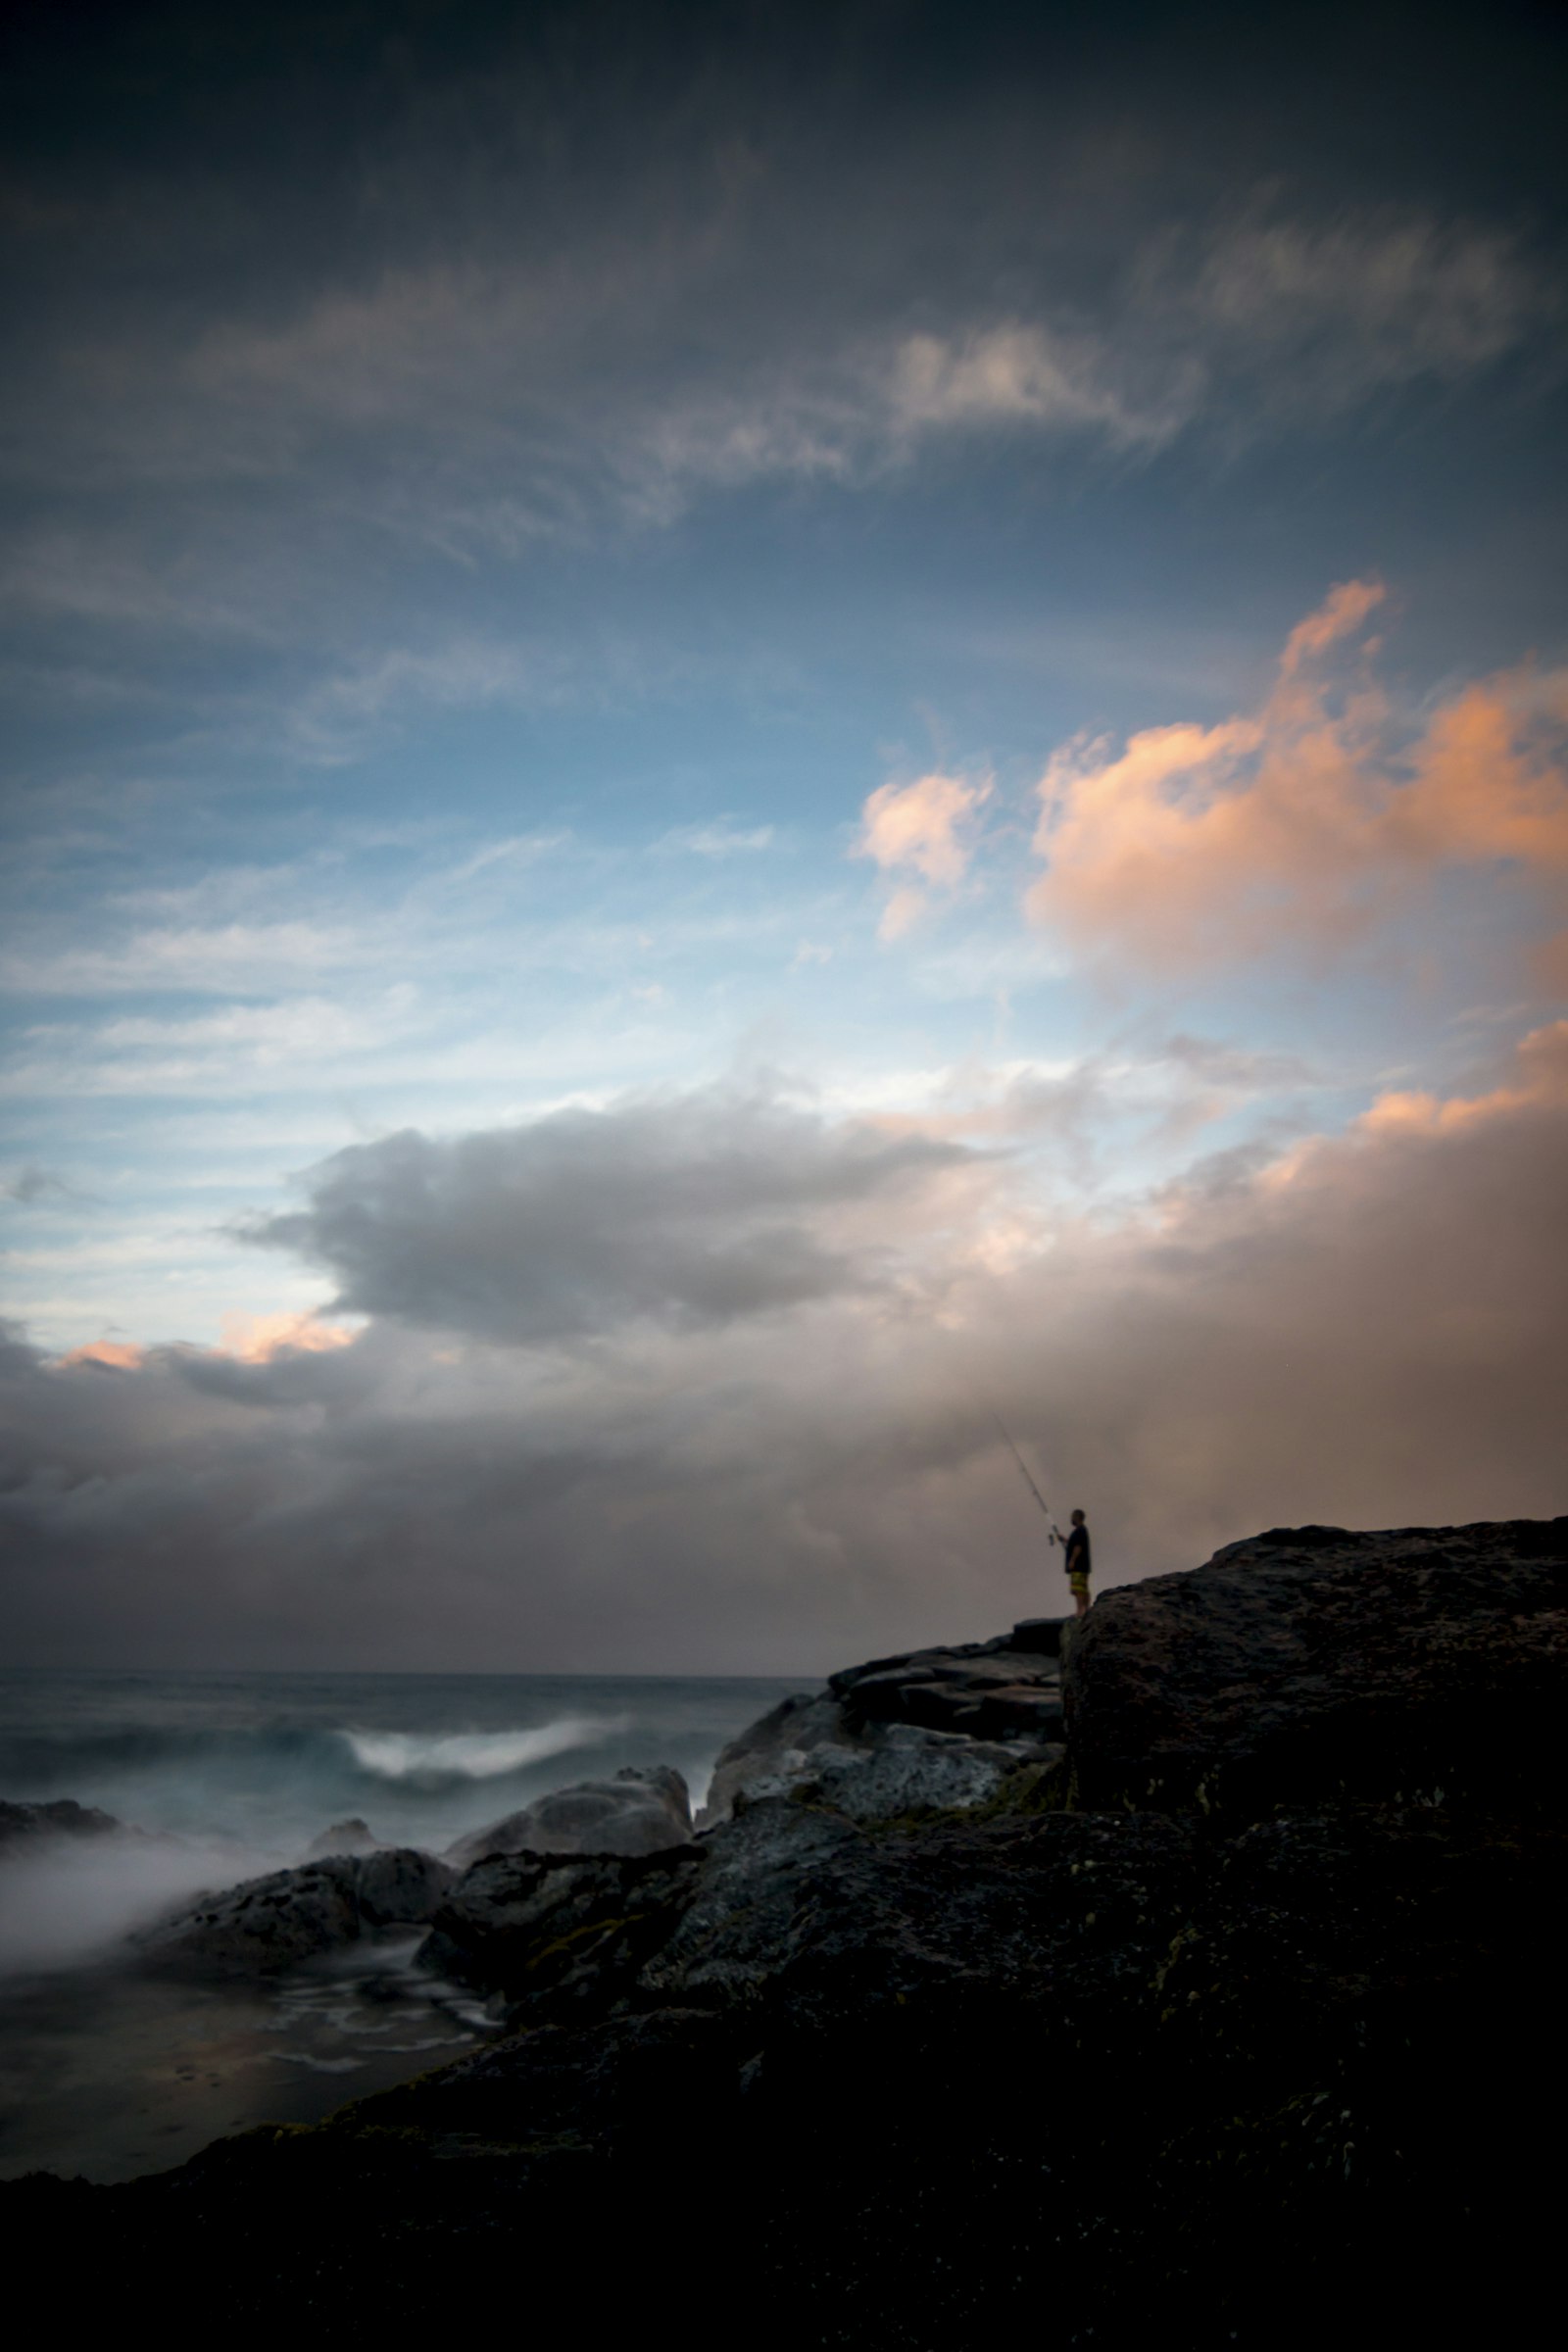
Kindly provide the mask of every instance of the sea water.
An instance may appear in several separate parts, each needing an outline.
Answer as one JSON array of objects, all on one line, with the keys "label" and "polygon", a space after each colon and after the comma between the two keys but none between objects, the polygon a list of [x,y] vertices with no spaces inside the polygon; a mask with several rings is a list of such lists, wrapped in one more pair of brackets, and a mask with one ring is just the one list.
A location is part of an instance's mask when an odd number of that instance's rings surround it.
[{"label": "sea water", "polygon": [[357,1816],[380,1841],[438,1850],[553,1788],[634,1765],[674,1764],[700,1803],[721,1745],[802,1683],[752,1678],[14,1672],[0,1675],[0,1798],[38,1801],[68,1797],[110,1814],[137,1835],[19,1846],[0,1856],[0,2179],[40,2167],[107,2181],[172,2165],[220,2133],[264,2122],[304,2122],[469,2048],[498,2022],[471,1994],[414,1966],[417,1933],[355,1946],[266,1985],[170,1985],[128,1966],[125,1938],[139,1926],[200,1892],[297,1862],[328,1826]]}]

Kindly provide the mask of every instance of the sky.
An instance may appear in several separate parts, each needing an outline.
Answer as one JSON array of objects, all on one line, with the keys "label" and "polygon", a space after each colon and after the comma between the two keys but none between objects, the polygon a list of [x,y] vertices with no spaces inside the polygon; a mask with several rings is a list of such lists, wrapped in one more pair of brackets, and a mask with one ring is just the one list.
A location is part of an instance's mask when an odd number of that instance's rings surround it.
[{"label": "sky", "polygon": [[5,35],[0,691],[6,699],[0,1152],[0,1642],[22,1664],[802,1673],[1066,1606],[1060,1560],[998,1430],[1011,1432],[1057,1516],[1088,1510],[1101,1587],[1183,1567],[1269,1524],[1424,1524],[1567,1511],[1568,696],[1564,24],[1547,8],[1247,10],[402,4],[207,9],[121,4],[17,11]]}]

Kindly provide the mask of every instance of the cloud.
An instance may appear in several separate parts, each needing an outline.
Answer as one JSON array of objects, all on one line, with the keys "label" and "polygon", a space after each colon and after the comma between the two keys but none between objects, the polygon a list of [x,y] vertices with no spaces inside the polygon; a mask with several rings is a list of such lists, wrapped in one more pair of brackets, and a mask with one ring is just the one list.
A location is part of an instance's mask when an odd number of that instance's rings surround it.
[{"label": "cloud", "polygon": [[829,1123],[769,1098],[719,1093],[560,1112],[525,1125],[442,1142],[411,1131],[342,1152],[308,1174],[306,1209],[268,1217],[247,1229],[250,1241],[303,1256],[338,1280],[335,1308],[511,1342],[551,1345],[644,1318],[687,1328],[769,1314],[817,1298],[887,1288],[898,1269],[892,1239],[901,1206],[974,1161],[961,1147],[917,1137],[892,1139],[865,1125]]},{"label": "cloud", "polygon": [[1426,213],[1371,210],[1317,220],[1255,212],[1200,242],[1179,232],[1152,241],[1138,271],[1146,300],[1172,307],[1186,333],[1210,347],[1214,368],[1254,377],[1268,408],[1332,414],[1381,391],[1428,377],[1450,382],[1489,367],[1561,317],[1560,294],[1512,238],[1497,230]]},{"label": "cloud", "polygon": [[1344,680],[1331,661],[1362,628],[1384,594],[1375,582],[1346,582],[1291,633],[1274,689],[1259,710],[1208,727],[1182,722],[1139,731],[1122,746],[1080,738],[1054,755],[1040,788],[1042,810],[1035,845],[1048,868],[1029,893],[1029,911],[1090,959],[1116,958],[1165,969],[1223,963],[1281,947],[1317,949],[1353,940],[1446,870],[1493,868],[1527,884],[1547,904],[1559,901],[1568,866],[1568,671],[1518,668],[1464,687],[1412,727],[1399,716],[1364,662]]},{"label": "cloud", "polygon": [[[51,1364],[14,1332],[0,1349],[9,1468],[0,1498],[7,1650],[24,1658],[808,1671],[922,1638],[977,1636],[1065,1597],[991,1423],[993,1402],[1035,1451],[1054,1506],[1088,1508],[1107,1581],[1190,1565],[1222,1541],[1275,1523],[1415,1524],[1563,1510],[1560,1340],[1568,1298],[1560,1190],[1568,1149],[1568,1024],[1555,1025],[1449,1098],[1384,1097],[1359,1123],[1262,1159],[1222,1155],[1113,1219],[1031,1211],[1017,1163],[955,1161],[734,1099],[637,1109],[596,1127],[342,1156],[316,1183],[300,1243],[337,1254],[351,1288],[391,1297],[352,1345],[251,1361],[191,1348],[134,1350],[134,1368]],[[564,1247],[575,1297],[542,1306],[517,1274],[544,1200],[564,1201],[568,1162],[579,1206]],[[785,1214],[827,1280],[764,1282],[737,1245]],[[846,1243],[846,1215],[865,1234],[896,1225],[906,1278],[883,1280]]]},{"label": "cloud", "polygon": [[712,823],[677,828],[664,835],[662,846],[709,858],[726,858],[734,856],[759,854],[768,851],[775,843],[775,828],[769,824],[745,826],[727,818]]},{"label": "cloud", "polygon": [[1040,326],[1007,321],[948,337],[928,333],[912,336],[896,348],[891,370],[891,417],[900,432],[1027,425],[1040,430],[1095,430],[1114,444],[1160,443],[1187,419],[1189,379],[1179,368],[1164,402],[1141,414],[1126,392],[1114,387],[1114,356],[1102,340],[1051,332]]},{"label": "cloud", "polygon": [[[1556,257],[1495,220],[1332,176],[1314,190],[1298,124],[1262,137],[1276,104],[1254,87],[1248,112],[1264,174],[1196,127],[1217,85],[1192,55],[1184,101],[1117,62],[1113,122],[1094,86],[1053,74],[953,95],[935,125],[918,100],[850,67],[833,110],[688,56],[678,140],[643,87],[607,89],[602,60],[515,63],[476,90],[454,57],[432,57],[415,122],[373,104],[362,126],[359,176],[241,139],[223,176],[222,205],[243,268],[214,268],[207,170],[173,137],[151,172],[122,149],[113,107],[87,197],[13,208],[21,267],[50,298],[22,304],[7,386],[9,471],[26,506],[2,587],[20,610],[134,633],[136,675],[152,635],[196,635],[232,653],[303,645],[337,673],[299,712],[294,743],[329,762],[419,696],[548,705],[564,688],[549,649],[378,654],[429,607],[429,575],[389,583],[388,569],[434,556],[455,574],[674,522],[704,501],[775,485],[853,494],[1025,439],[1057,480],[1157,454],[1183,435],[1228,450],[1236,436],[1301,430],[1413,385],[1446,390],[1520,353],[1560,358],[1563,307]],[[649,77],[681,71],[662,36]]]},{"label": "cloud", "polygon": [[59,1360],[63,1367],[89,1366],[115,1371],[139,1370],[148,1360],[148,1349],[137,1343],[113,1341],[105,1339],[85,1344],[65,1353]]},{"label": "cloud", "polygon": [[[861,828],[852,854],[871,858],[887,874],[912,873],[930,887],[953,891],[964,880],[974,852],[974,819],[994,789],[989,779],[974,783],[933,771],[905,786],[891,782],[875,790],[863,805]],[[891,942],[918,921],[930,904],[927,892],[903,882],[888,899],[880,926],[881,936]]]},{"label": "cloud", "polygon": [[348,1328],[325,1324],[311,1309],[261,1315],[232,1313],[224,1317],[220,1352],[245,1364],[264,1364],[291,1351],[318,1355],[352,1345],[357,1334]]},{"label": "cloud", "polygon": [[341,925],[279,921],[218,925],[165,925],[136,932],[118,948],[74,947],[52,953],[13,949],[0,959],[0,982],[21,994],[82,996],[115,995],[130,990],[213,993],[246,992],[314,980],[323,972],[367,962],[369,951],[368,940]]},{"label": "cloud", "polygon": [[33,1164],[25,1164],[0,1186],[0,1197],[19,1205],[26,1206],[63,1201],[75,1201],[82,1198],[71,1184],[50,1170]]}]

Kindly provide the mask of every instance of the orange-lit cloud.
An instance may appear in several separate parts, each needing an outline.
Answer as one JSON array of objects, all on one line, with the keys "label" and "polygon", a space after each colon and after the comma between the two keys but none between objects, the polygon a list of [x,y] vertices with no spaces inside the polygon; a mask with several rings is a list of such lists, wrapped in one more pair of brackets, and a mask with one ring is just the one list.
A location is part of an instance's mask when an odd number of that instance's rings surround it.
[{"label": "orange-lit cloud", "polygon": [[267,1364],[285,1351],[316,1353],[326,1352],[351,1345],[357,1335],[353,1330],[320,1322],[311,1310],[261,1315],[230,1313],[222,1318],[219,1352],[246,1363]]},{"label": "orange-lit cloud", "polygon": [[1353,632],[1387,594],[1381,583],[1370,581],[1350,581],[1333,587],[1322,606],[1297,625],[1289,636],[1280,665],[1282,678],[1294,675],[1305,661],[1326,652],[1338,639]]},{"label": "orange-lit cloud", "polygon": [[80,1346],[69,1351],[58,1359],[62,1366],[91,1365],[116,1370],[137,1370],[146,1362],[147,1349],[135,1343],[101,1340]]},{"label": "orange-lit cloud", "polygon": [[887,903],[879,930],[884,939],[896,938],[917,921],[930,901],[921,884],[950,891],[962,882],[972,858],[974,819],[993,790],[989,779],[974,783],[933,771],[905,786],[890,782],[873,792],[864,804],[860,833],[854,854],[870,858],[889,875],[913,874],[920,882],[902,882]]},{"label": "orange-lit cloud", "polygon": [[[248,1364],[265,1364],[287,1352],[325,1353],[351,1345],[357,1335],[353,1329],[323,1323],[310,1309],[259,1315],[231,1311],[221,1318],[221,1337],[215,1349],[201,1350]],[[154,1350],[139,1343],[105,1339],[80,1345],[56,1359],[62,1367],[92,1366],[121,1371],[142,1370],[152,1359]]]},{"label": "orange-lit cloud", "polygon": [[1381,1095],[1355,1124],[1366,1133],[1451,1134],[1494,1118],[1508,1116],[1533,1108],[1568,1105],[1568,1020],[1560,1020],[1534,1031],[1517,1048],[1517,1073],[1512,1082],[1474,1097],[1440,1098],[1425,1091],[1391,1092]]},{"label": "orange-lit cloud", "polygon": [[1252,955],[1280,942],[1319,946],[1351,937],[1417,884],[1445,868],[1505,866],[1546,893],[1561,892],[1568,866],[1568,672],[1521,667],[1473,684],[1442,704],[1415,733],[1402,728],[1367,666],[1376,644],[1363,645],[1347,675],[1344,660],[1384,593],[1374,582],[1345,582],[1289,636],[1275,687],[1259,711],[1205,728],[1189,722],[1141,731],[1122,746],[1077,740],[1054,756],[1040,787],[1042,812],[1035,845],[1048,866],[1029,894],[1029,912],[1094,957],[1118,956],[1157,966],[1194,966]]}]

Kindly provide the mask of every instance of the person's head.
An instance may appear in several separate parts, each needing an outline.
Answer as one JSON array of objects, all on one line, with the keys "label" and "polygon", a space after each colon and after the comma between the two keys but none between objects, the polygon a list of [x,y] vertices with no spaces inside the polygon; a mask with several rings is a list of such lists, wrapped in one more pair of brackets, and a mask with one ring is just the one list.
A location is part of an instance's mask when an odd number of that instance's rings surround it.
[{"label": "person's head", "polygon": [[1082,1526],[1086,1524],[1085,1514],[1083,1510],[1075,1508],[1071,1513],[1071,1523],[1075,1526]]}]

